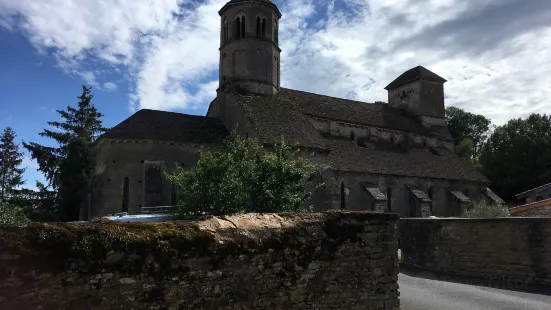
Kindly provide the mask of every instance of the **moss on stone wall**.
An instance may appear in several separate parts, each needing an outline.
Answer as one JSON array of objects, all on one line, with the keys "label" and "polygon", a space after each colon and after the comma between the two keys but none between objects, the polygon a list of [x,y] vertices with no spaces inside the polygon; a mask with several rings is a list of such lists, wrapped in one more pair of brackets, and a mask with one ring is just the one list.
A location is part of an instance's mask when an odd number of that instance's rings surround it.
[{"label": "moss on stone wall", "polygon": [[31,308],[40,305],[46,308],[89,309],[95,305],[103,309],[125,308],[142,309],[163,308],[210,309],[225,309],[236,306],[245,309],[263,309],[290,308],[294,309],[331,308],[393,309],[398,306],[397,265],[395,231],[396,215],[361,212],[328,212],[296,214],[247,214],[223,217],[207,217],[201,220],[160,223],[118,223],[107,221],[95,223],[35,224],[20,228],[0,225],[0,283],[6,298],[0,298],[0,308],[13,309]]},{"label": "moss on stone wall", "polygon": [[248,227],[218,228],[212,229],[201,227],[202,223],[217,218],[209,217],[196,221],[177,221],[158,223],[120,223],[104,220],[94,223],[85,222],[69,223],[33,223],[25,227],[0,226],[0,250],[21,255],[20,260],[42,268],[64,270],[68,268],[77,269],[82,272],[96,272],[100,270],[114,270],[126,273],[132,273],[148,271],[155,274],[169,266],[176,260],[202,256],[211,257],[211,264],[216,266],[228,256],[272,252],[276,255],[295,255],[304,267],[315,258],[329,260],[342,242],[355,240],[365,227],[365,221],[378,218],[382,220],[396,219],[396,215],[385,215],[369,212],[327,212],[302,214],[284,213],[276,215],[285,221],[291,221],[295,224],[279,228],[264,228],[262,223]]}]

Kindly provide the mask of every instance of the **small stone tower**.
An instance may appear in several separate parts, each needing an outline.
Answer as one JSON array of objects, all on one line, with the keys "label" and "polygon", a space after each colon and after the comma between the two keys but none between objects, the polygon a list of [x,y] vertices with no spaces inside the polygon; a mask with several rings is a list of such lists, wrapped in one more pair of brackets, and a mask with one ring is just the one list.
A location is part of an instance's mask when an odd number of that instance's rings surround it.
[{"label": "small stone tower", "polygon": [[444,84],[446,80],[436,74],[421,66],[418,66],[405,72],[384,88],[388,91],[388,100],[389,106],[405,109],[419,120],[424,127],[440,127],[445,126]]},{"label": "small stone tower", "polygon": [[280,51],[278,39],[279,21],[281,14],[275,4],[268,0],[232,0],[223,6],[219,13],[221,20],[219,84],[219,89],[222,90],[229,85],[237,86],[254,93],[268,95],[274,95],[280,88]]}]

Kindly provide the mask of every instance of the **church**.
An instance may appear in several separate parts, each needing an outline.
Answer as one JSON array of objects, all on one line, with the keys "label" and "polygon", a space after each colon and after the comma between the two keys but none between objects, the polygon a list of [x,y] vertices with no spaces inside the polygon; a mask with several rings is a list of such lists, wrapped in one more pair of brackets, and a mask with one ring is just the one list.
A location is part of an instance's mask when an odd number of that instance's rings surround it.
[{"label": "church", "polygon": [[317,189],[308,204],[318,211],[331,209],[362,210],[398,213],[401,217],[458,216],[461,210],[474,202],[504,203],[490,188],[490,181],[470,164],[454,154],[454,144],[445,122],[444,84],[446,80],[422,66],[409,69],[387,85],[388,104],[359,102],[280,87],[280,53],[278,33],[281,14],[276,5],[268,0],[231,0],[220,9],[219,88],[205,116],[141,109],[96,140],[96,176],[89,195],[82,207],[81,218],[85,219],[123,212],[138,214],[146,207],[173,206],[178,204],[177,188],[163,178],[161,171],[171,172],[177,166],[192,168],[198,160],[198,149],[215,150],[232,129],[245,138],[257,138],[266,146],[273,145],[283,136],[288,142],[297,143],[304,154],[313,154],[312,160],[324,167],[321,176],[324,186]]}]

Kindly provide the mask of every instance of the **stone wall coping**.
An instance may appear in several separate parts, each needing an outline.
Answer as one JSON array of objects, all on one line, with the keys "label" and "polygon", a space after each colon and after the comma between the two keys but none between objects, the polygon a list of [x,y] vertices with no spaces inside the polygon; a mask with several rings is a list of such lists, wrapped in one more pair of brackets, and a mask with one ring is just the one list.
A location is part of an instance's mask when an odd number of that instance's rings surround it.
[{"label": "stone wall coping", "polygon": [[492,218],[457,218],[401,218],[400,222],[430,221],[451,222],[463,221],[461,222],[504,222],[517,221],[532,222],[536,221],[541,222],[547,222],[551,225],[551,217],[514,217]]}]

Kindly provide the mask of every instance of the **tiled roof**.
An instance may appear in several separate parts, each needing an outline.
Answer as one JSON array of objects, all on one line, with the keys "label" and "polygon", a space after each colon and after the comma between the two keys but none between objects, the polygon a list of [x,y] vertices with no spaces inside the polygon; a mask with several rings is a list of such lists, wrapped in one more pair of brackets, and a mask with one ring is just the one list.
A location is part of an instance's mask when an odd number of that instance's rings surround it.
[{"label": "tiled roof", "polygon": [[516,194],[516,198],[519,199],[535,194],[548,189],[551,188],[551,183],[549,183],[540,186],[518,194]]},{"label": "tiled roof", "polygon": [[443,149],[437,149],[440,155],[436,155],[427,148],[415,147],[403,149],[398,146],[382,143],[366,143],[365,147],[357,146],[352,140],[326,140],[327,144],[331,150],[328,157],[329,164],[335,169],[347,171],[366,172],[381,174],[448,179],[484,182],[489,182],[487,178],[479,172],[468,162],[462,159],[455,154]]},{"label": "tiled roof", "polygon": [[481,189],[481,191],[495,203],[498,204],[505,204],[505,201],[503,200],[489,188]]},{"label": "tiled roof", "polygon": [[[245,109],[258,129],[267,137],[274,134],[278,136],[269,138],[278,140],[282,133],[292,139],[297,138],[311,146],[323,148],[323,143],[319,134],[307,120],[308,116],[335,120],[358,124],[425,134],[431,134],[430,130],[421,126],[416,120],[408,116],[404,110],[381,104],[374,104],[326,96],[294,90],[282,88],[275,96],[264,96],[245,93],[235,93],[235,98]],[[281,122],[282,118],[286,121]]]},{"label": "tiled roof", "polygon": [[424,192],[420,190],[410,189],[410,192],[419,200],[423,202],[430,202],[432,201],[425,192]]},{"label": "tiled roof", "polygon": [[204,116],[189,115],[185,114],[145,109],[142,109],[132,115],[101,136],[100,139],[142,140],[150,140],[180,142],[211,143],[217,142],[228,134],[228,132],[220,119],[216,118],[208,118]]},{"label": "tiled roof", "polygon": [[411,82],[421,78],[442,82],[446,82],[446,80],[436,74],[425,68],[421,66],[419,66],[406,71],[384,88],[387,90],[392,89],[403,84]]},{"label": "tiled roof", "polygon": [[530,210],[535,208],[546,207],[551,206],[551,198],[543,200],[542,200],[514,207],[508,209],[511,216],[518,212]]},{"label": "tiled roof", "polygon": [[297,142],[300,146],[316,148],[329,151],[327,164],[338,170],[409,176],[488,182],[487,178],[480,173],[468,162],[460,158],[455,154],[446,150],[438,150],[440,156],[434,154],[427,148],[410,147],[405,149],[380,143],[367,143],[365,147],[358,146],[354,141],[345,139],[329,139],[322,136],[307,119],[312,116],[409,132],[429,134],[416,120],[405,115],[403,110],[389,107],[385,105],[373,104],[325,96],[288,89],[282,89],[274,96],[265,96],[235,92],[227,100],[236,100],[243,108],[260,136],[265,143],[275,143],[283,136],[286,140],[293,143]]},{"label": "tiled roof", "polygon": [[382,201],[386,201],[387,199],[386,195],[381,192],[379,188],[373,186],[368,184],[362,184],[366,191],[376,200]]},{"label": "tiled roof", "polygon": [[461,192],[459,191],[450,191],[450,193],[462,202],[470,203],[471,201],[468,197]]}]

